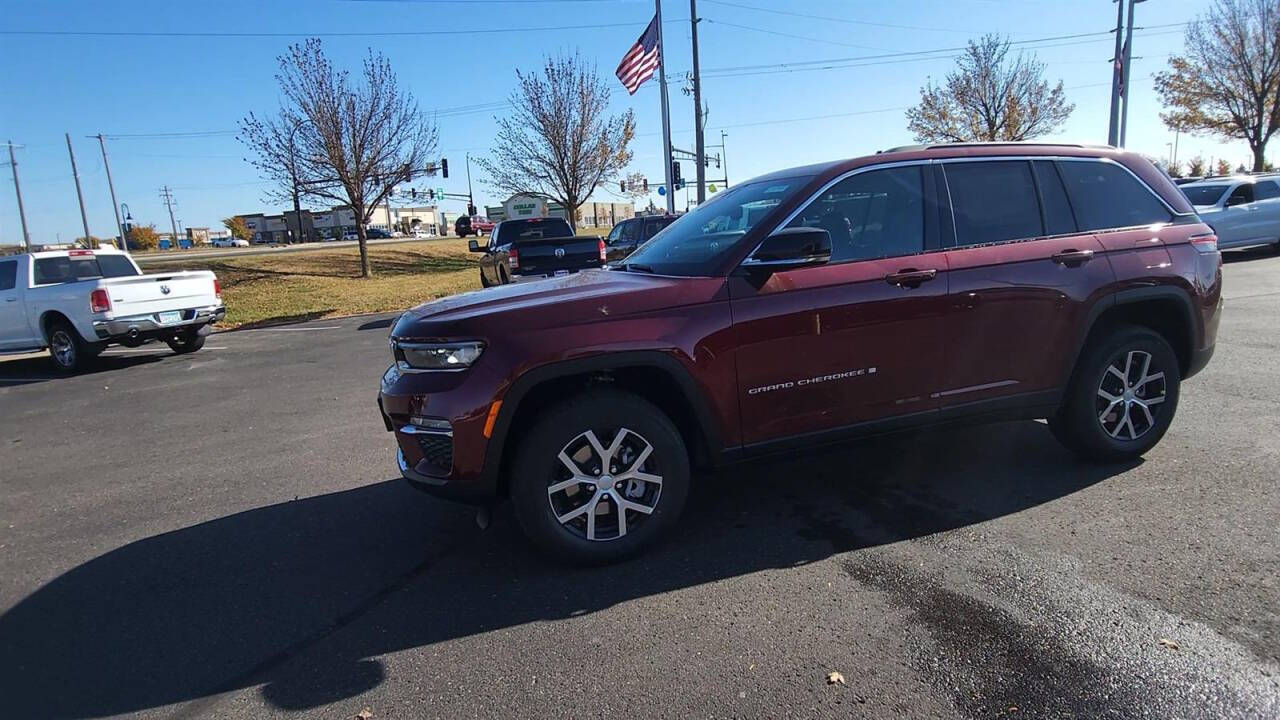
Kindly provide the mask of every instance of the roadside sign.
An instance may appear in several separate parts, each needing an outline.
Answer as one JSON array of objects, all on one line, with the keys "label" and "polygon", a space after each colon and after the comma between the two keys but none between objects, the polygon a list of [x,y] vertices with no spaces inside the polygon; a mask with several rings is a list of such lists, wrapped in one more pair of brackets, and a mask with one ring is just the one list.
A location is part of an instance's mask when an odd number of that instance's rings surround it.
[{"label": "roadside sign", "polygon": [[716,193],[718,189],[716,184],[712,183],[710,183],[708,189],[710,193]]},{"label": "roadside sign", "polygon": [[660,196],[665,196],[667,191],[666,190],[665,186],[658,186],[658,187],[657,191]]}]

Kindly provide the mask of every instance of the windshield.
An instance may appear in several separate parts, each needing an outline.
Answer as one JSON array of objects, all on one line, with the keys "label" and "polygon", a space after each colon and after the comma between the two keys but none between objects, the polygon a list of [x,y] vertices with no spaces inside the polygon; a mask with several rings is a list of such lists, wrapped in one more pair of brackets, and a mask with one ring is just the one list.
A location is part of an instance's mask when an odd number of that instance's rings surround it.
[{"label": "windshield", "polygon": [[532,219],[508,221],[500,224],[497,231],[496,244],[501,245],[530,240],[538,240],[546,238],[565,238],[573,236],[573,232],[567,221],[561,218],[537,218]]},{"label": "windshield", "polygon": [[1190,184],[1179,187],[1192,205],[1215,205],[1230,186],[1226,184]]},{"label": "windshield", "polygon": [[680,217],[642,245],[626,259],[624,269],[634,266],[660,274],[693,276],[707,274],[715,261],[734,248],[739,240],[767,216],[773,209],[810,181],[813,176],[797,176],[752,182],[729,189]]}]

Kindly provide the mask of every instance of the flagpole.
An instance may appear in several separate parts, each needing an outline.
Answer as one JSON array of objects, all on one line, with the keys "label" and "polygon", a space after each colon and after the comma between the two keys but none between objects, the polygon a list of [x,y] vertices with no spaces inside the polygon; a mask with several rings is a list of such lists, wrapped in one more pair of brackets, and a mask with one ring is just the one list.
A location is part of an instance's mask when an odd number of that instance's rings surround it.
[{"label": "flagpole", "polygon": [[657,33],[659,56],[659,72],[663,134],[665,179],[667,210],[669,214],[674,214],[675,210],[674,188],[672,184],[672,159],[668,94],[665,67],[665,47],[662,40],[662,23],[661,0],[655,0]]}]

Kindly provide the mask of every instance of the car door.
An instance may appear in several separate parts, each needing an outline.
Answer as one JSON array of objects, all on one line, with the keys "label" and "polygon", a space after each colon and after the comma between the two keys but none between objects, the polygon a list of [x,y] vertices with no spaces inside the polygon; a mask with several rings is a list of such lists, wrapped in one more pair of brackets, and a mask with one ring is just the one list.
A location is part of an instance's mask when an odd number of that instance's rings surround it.
[{"label": "car door", "polygon": [[927,163],[856,171],[819,191],[783,224],[787,227],[811,226],[826,229],[832,236],[832,258],[825,265],[776,272],[762,279],[740,269],[730,279],[730,297],[736,335],[739,401],[744,444],[750,445],[772,440],[842,429],[893,416],[930,415],[938,404],[931,397],[938,386],[937,359],[941,349],[947,285],[945,256],[936,250],[938,216],[933,178]]},{"label": "car door", "polygon": [[1247,244],[1253,241],[1255,236],[1256,214],[1249,209],[1253,206],[1255,197],[1253,183],[1243,182],[1235,186],[1223,201],[1222,210],[1206,217],[1219,235],[1220,245],[1226,246]]},{"label": "car door", "polygon": [[1251,225],[1251,235],[1258,241],[1270,242],[1280,238],[1280,189],[1280,185],[1275,180],[1267,179],[1262,179],[1254,182],[1254,202],[1250,205]]},{"label": "car door", "polygon": [[954,227],[953,236],[943,238],[950,275],[950,307],[944,363],[944,384],[939,393],[945,411],[1001,400],[1037,402],[1035,395],[1056,389],[1062,379],[1059,370],[1077,338],[1074,331],[1083,323],[1094,292],[1107,286],[1114,277],[1099,240],[1090,232],[1079,232],[1059,171],[1053,160],[985,159],[976,161],[950,161],[943,164]]},{"label": "car door", "polygon": [[[0,350],[27,347],[33,339],[23,300],[26,273],[25,268],[19,268],[20,258],[0,259]],[[19,283],[19,275],[23,279]],[[24,257],[20,262],[26,262]]]},{"label": "car door", "polygon": [[638,230],[642,224],[642,219],[627,219],[617,224],[606,239],[606,254],[607,262],[614,262],[621,261],[633,252],[637,246]]}]

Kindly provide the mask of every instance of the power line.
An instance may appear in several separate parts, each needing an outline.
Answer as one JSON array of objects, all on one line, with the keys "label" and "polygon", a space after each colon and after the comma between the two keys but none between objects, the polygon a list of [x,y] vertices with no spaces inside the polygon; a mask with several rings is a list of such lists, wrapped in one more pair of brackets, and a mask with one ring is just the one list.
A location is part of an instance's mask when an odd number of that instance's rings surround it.
[{"label": "power line", "polygon": [[703,17],[701,21],[722,26],[791,38],[855,48],[881,51],[885,50],[884,48],[843,42],[820,38],[743,25],[716,20],[711,18]]},{"label": "power line", "polygon": [[941,32],[971,33],[975,31],[953,28],[943,28],[887,23],[817,15],[793,11],[759,7],[730,2],[723,0],[703,0],[710,3],[735,8],[788,16],[859,25],[899,29]]},{"label": "power line", "polygon": [[[484,35],[510,33],[531,33],[570,30],[584,30],[626,27],[633,28],[643,21],[612,23],[508,28],[460,28],[440,30],[345,32],[245,32],[215,31],[101,31],[79,30],[0,30],[1,36],[56,36],[111,37],[190,38],[265,38],[280,37],[284,38],[301,37],[404,37],[454,35]],[[685,20],[667,20],[666,23],[689,22]]]}]

